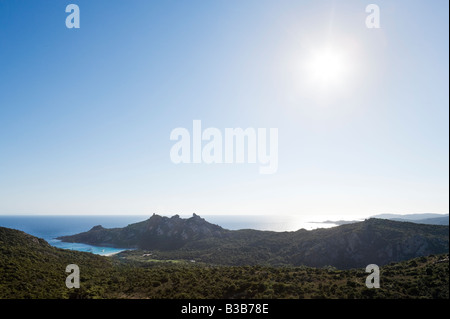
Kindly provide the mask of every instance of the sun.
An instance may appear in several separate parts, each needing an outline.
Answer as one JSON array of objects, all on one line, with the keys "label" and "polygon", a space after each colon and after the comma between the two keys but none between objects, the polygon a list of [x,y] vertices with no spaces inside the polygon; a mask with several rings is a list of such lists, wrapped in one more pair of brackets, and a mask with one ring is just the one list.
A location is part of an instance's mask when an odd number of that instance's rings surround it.
[{"label": "sun", "polygon": [[310,57],[307,60],[305,65],[308,75],[309,81],[320,88],[336,87],[344,85],[350,72],[351,66],[344,52],[341,50],[331,47],[327,47],[311,51]]},{"label": "sun", "polygon": [[367,69],[363,59],[364,55],[359,42],[352,38],[348,37],[343,38],[336,36],[333,40],[327,39],[320,39],[320,37],[314,41],[307,39],[298,47],[291,51],[285,58],[285,68],[291,82],[289,84],[288,98],[293,101],[297,108],[301,105],[311,101],[316,106],[320,106],[317,110],[323,111],[325,107],[341,104],[342,100],[355,96],[356,90],[359,86],[364,84],[364,75]]}]

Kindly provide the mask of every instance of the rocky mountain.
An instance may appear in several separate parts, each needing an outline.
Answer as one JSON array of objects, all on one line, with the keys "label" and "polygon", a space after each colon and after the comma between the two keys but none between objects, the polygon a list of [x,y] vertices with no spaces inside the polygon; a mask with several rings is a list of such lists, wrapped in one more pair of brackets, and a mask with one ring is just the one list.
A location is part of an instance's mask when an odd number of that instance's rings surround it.
[{"label": "rocky mountain", "polygon": [[303,229],[295,232],[281,232],[246,230],[231,231],[212,224],[196,215],[188,219],[181,219],[178,215],[171,218],[154,215],[149,219],[123,228],[107,229],[97,225],[87,232],[71,236],[65,236],[58,239],[69,242],[78,242],[96,245],[108,245],[124,248],[133,248],[158,251],[158,255],[167,259],[193,259],[209,263],[231,265],[252,265],[259,264],[282,265],[303,265],[315,267],[332,266],[342,269],[360,267],[373,263],[381,265],[431,254],[447,253],[449,249],[449,226],[419,224],[378,219],[370,219],[360,222],[338,226],[333,228],[308,231]]},{"label": "rocky mountain", "polygon": [[123,248],[157,249],[161,250],[176,249],[180,248],[190,242],[212,237],[215,238],[220,238],[230,232],[217,225],[212,224],[195,214],[190,219],[183,219],[176,215],[170,218],[161,216],[155,214],[150,218],[142,222],[131,224],[123,228],[106,229],[99,225],[86,232],[70,236],[64,236],[57,238],[66,242],[77,242],[95,245],[106,246],[113,246]]}]

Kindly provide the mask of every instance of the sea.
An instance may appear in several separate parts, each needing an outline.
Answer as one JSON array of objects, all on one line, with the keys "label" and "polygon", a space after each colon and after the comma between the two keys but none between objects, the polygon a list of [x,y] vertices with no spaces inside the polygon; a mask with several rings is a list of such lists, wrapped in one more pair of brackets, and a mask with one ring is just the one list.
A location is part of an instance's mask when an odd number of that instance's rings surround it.
[{"label": "sea", "polygon": [[[87,252],[100,255],[111,255],[127,249],[125,248],[118,248],[88,245],[79,243],[66,243],[55,238],[66,235],[71,235],[90,230],[94,226],[101,225],[106,228],[113,228],[122,227],[148,219],[151,216],[139,215],[27,215],[0,215],[0,227],[5,227],[20,230],[37,237],[44,239],[51,245],[59,248]],[[206,215],[201,217],[209,222],[230,230],[247,229],[282,232],[283,231],[295,231],[301,229],[311,230],[318,228],[329,228],[337,225],[334,224],[301,219],[296,216],[265,216],[243,215]],[[192,217],[180,215],[181,218],[187,218]]]}]

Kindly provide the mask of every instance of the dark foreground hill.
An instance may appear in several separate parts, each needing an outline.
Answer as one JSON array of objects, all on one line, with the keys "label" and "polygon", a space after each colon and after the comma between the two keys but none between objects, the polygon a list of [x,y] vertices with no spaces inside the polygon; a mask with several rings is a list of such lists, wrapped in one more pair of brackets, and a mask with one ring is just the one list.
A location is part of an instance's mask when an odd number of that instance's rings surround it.
[{"label": "dark foreground hill", "polygon": [[318,229],[310,231],[300,230],[293,232],[279,232],[248,230],[231,231],[212,224],[194,214],[193,218],[181,219],[178,215],[171,218],[154,215],[148,220],[122,228],[106,229],[100,226],[93,227],[90,231],[71,236],[60,237],[62,241],[84,243],[103,246],[108,245],[125,248],[133,248],[150,251],[165,259],[191,259],[207,263],[227,265],[285,265],[321,267],[328,265],[342,269],[362,267],[372,263],[380,265],[427,255],[445,253],[449,252],[449,226],[428,225],[377,219],[372,219],[327,229]]},{"label": "dark foreground hill", "polygon": [[[399,263],[392,263],[380,268],[380,289],[368,289],[365,285],[367,274],[364,268],[348,270],[339,270],[331,268],[248,266],[215,266],[185,262],[133,262],[128,259],[124,261],[119,258],[103,257],[88,253],[58,249],[49,245],[45,241],[19,231],[0,227],[0,299],[13,298],[153,298],[161,299],[172,298],[248,299],[275,298],[355,298],[359,299],[376,298],[426,298],[449,299],[449,273],[448,254],[421,257]],[[65,285],[66,274],[65,269],[68,264],[77,264],[80,269],[80,289],[68,289]]]},{"label": "dark foreground hill", "polygon": [[112,265],[112,261],[97,255],[75,251],[65,250],[56,248],[48,244],[45,240],[32,236],[21,231],[0,227],[0,299],[5,298],[68,298],[72,292],[65,285],[65,280],[68,273],[65,273],[66,266],[75,263],[81,268],[85,278],[100,278],[102,273],[108,270]]}]

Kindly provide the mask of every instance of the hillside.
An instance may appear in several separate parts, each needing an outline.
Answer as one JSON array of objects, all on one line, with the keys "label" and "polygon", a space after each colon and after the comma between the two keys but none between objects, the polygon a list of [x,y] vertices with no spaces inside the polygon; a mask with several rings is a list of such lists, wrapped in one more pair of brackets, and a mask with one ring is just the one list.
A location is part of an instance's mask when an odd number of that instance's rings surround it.
[{"label": "hillside", "polygon": [[[442,225],[449,225],[449,214],[427,214],[407,214],[403,215],[397,214],[380,214],[372,216],[369,218],[381,219],[385,219],[397,221],[418,223],[419,224]],[[359,222],[356,220],[336,220],[338,221],[326,220],[328,221],[318,222],[316,223],[333,224],[338,225],[349,224]]]},{"label": "hillside", "polygon": [[74,263],[80,266],[83,272],[83,278],[101,278],[101,274],[106,272],[112,265],[112,260],[88,253],[59,249],[51,246],[45,240],[32,236],[21,231],[0,227],[0,298],[69,298],[72,292],[65,285],[65,281],[67,274],[65,271],[67,265]]},{"label": "hillside", "polygon": [[[58,249],[51,246],[43,240],[19,231],[0,227],[0,299],[17,298],[144,298],[170,299],[177,298],[242,299],[281,298],[285,299],[312,298],[366,299],[371,298],[424,298],[449,299],[449,273],[448,254],[417,258],[399,263],[392,263],[380,268],[380,289],[368,289],[364,286],[367,275],[363,268],[348,270],[338,270],[333,268],[246,266],[233,267],[183,263],[140,262],[128,260],[121,262],[114,258],[98,256],[87,253]],[[81,279],[80,288],[68,290],[65,286],[65,266],[70,263],[79,264]]]},{"label": "hillside", "polygon": [[423,224],[440,225],[449,225],[449,215],[439,214],[435,214],[428,213],[424,214],[407,214],[403,215],[397,214],[380,214],[371,217],[374,218],[383,219],[387,219],[397,221],[410,222]]},{"label": "hillside", "polygon": [[413,220],[398,218],[393,218],[392,220],[408,222],[420,223],[422,224],[441,225],[449,225],[449,219],[448,215],[445,217],[438,217],[421,219]]},{"label": "hillside", "polygon": [[231,231],[209,223],[196,215],[188,219],[182,219],[177,216],[171,218],[154,215],[149,219],[123,228],[107,229],[97,225],[87,232],[71,236],[60,237],[63,241],[84,243],[98,245],[108,245],[124,248],[134,248],[151,251],[163,259],[191,259],[213,264],[228,265],[284,265],[321,267],[329,265],[342,269],[362,267],[372,263],[383,265],[391,262],[405,260],[417,257],[448,252],[449,248],[448,226],[427,225],[376,219],[325,229],[318,229],[310,231],[300,230],[293,232],[279,232],[248,230]]},{"label": "hillside", "polygon": [[414,214],[379,214],[371,216],[371,218],[384,219],[389,219],[393,220],[397,219],[408,220],[416,220],[414,221],[425,219],[435,218],[446,217],[448,218],[448,213],[447,215],[443,214],[427,213],[416,213]]}]

